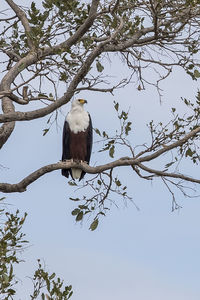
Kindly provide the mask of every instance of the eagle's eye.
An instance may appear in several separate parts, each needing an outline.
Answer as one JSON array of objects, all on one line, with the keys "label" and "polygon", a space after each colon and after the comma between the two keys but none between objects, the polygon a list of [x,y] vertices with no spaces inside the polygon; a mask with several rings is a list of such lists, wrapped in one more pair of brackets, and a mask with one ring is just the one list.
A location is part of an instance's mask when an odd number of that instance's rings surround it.
[{"label": "eagle's eye", "polygon": [[83,104],[87,103],[87,101],[83,99],[78,99],[79,103]]}]

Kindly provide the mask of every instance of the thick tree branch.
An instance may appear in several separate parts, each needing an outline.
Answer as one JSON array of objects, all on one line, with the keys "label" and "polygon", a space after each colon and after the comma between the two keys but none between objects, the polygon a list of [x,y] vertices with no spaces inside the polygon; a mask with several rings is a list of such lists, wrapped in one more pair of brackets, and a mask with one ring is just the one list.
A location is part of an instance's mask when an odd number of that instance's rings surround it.
[{"label": "thick tree branch", "polygon": [[[195,78],[195,69],[198,65],[191,56],[199,51],[199,40],[196,44],[196,36],[199,36],[199,7],[195,3],[189,4],[158,1],[151,1],[147,2],[143,1],[128,3],[118,0],[99,5],[100,0],[92,0],[89,12],[85,9],[82,21],[74,24],[67,24],[68,16],[65,24],[57,20],[54,27],[57,11],[53,16],[47,33],[48,18],[39,36],[33,38],[34,26],[30,25],[24,11],[11,0],[5,0],[15,13],[18,21],[22,23],[23,29],[20,24],[20,32],[25,32],[26,37],[22,40],[13,29],[9,22],[3,34],[6,40],[9,41],[9,33],[13,39],[13,43],[2,44],[2,50],[11,60],[7,67],[7,74],[3,77],[0,88],[0,94],[2,98],[2,107],[3,113],[0,117],[0,123],[4,123],[0,130],[0,148],[8,139],[14,128],[14,121],[32,120],[48,115],[69,101],[76,91],[80,91],[85,89],[103,92],[112,92],[115,87],[105,88],[98,88],[97,83],[90,85],[91,80],[84,77],[90,70],[93,63],[96,59],[103,59],[102,53],[111,52],[126,52],[132,55],[133,64],[129,64],[139,74],[138,79],[142,80],[142,76],[139,70],[141,63],[153,63],[164,67],[170,72],[170,66],[179,64]],[[32,65],[35,65],[27,70],[42,77],[43,74],[36,72],[41,65],[40,71],[45,68],[53,75],[51,80],[46,76],[54,85],[53,79],[64,81],[68,84],[67,92],[60,98],[48,106],[33,111],[23,112],[15,112],[13,101],[22,104],[28,104],[30,100],[38,99],[41,97],[29,97],[25,89],[21,99],[12,93],[11,84],[15,82],[16,77],[21,73],[23,83],[19,84],[16,89],[25,85],[23,70]],[[78,166],[89,173],[97,173],[120,166],[132,166],[137,173],[140,168],[147,172],[156,176],[178,178],[199,183],[199,180],[180,174],[168,173],[146,167],[141,163],[150,161],[175,148],[180,147],[200,133],[200,126],[179,140],[175,136],[176,142],[162,146],[158,145],[160,150],[153,152],[152,148],[139,153],[136,157],[117,160],[109,164],[93,168],[84,164]],[[34,172],[17,184],[11,185],[4,183],[0,184],[1,189],[6,192],[23,191],[30,184],[46,173],[65,167],[67,163],[61,163],[46,166]],[[158,53],[161,48],[167,54],[172,53],[172,64],[163,61]],[[152,52],[155,47],[158,59],[154,59]],[[137,18],[141,13],[145,16],[143,21]],[[81,15],[74,11],[74,19]],[[40,83],[38,88],[33,89],[42,91]],[[34,47],[34,41],[38,42],[38,47]],[[131,23],[127,28],[129,15]],[[27,55],[27,41],[30,51]],[[155,46],[147,48],[150,44]],[[189,68],[187,64],[192,61]],[[79,86],[82,80],[83,86]],[[159,78],[164,78],[161,74]],[[183,30],[186,25],[186,31]],[[129,61],[127,57],[127,66]]]},{"label": "thick tree branch", "polygon": [[[88,18],[86,20],[83,25],[81,25],[74,35],[65,42],[53,47],[49,47],[44,50],[40,56],[39,53],[34,52],[35,48],[33,43],[30,37],[31,35],[31,29],[26,16],[25,12],[18,7],[12,0],[6,0],[9,5],[15,12],[17,16],[21,21],[26,33],[29,47],[31,51],[28,55],[17,62],[9,71],[2,80],[1,84],[0,91],[4,90],[9,90],[11,84],[20,72],[27,67],[35,63],[40,59],[49,55],[55,54],[58,49],[68,48],[78,41],[80,39],[93,23],[96,15],[97,7],[98,9],[99,0],[93,0],[92,3]],[[15,124],[13,121],[20,120],[29,120],[42,117],[50,113],[56,109],[69,101],[73,94],[74,89],[70,89],[69,93],[58,101],[53,103],[53,106],[49,106],[43,109],[27,113],[17,112],[14,111],[14,106],[12,102],[8,97],[4,97],[2,101],[3,105],[3,115],[1,115],[2,119],[1,123],[10,122],[3,125],[0,129],[0,148],[5,144],[12,132],[14,128]],[[14,96],[13,100],[21,104],[26,104],[27,102],[20,99]],[[75,78],[76,87],[83,77],[80,76],[80,79]],[[90,65],[86,68],[86,72],[84,71],[82,76],[84,76],[90,66]]]},{"label": "thick tree branch", "polygon": [[169,173],[162,171],[155,170],[147,167],[142,164],[141,163],[153,160],[154,159],[169,151],[182,145],[187,141],[198,134],[200,131],[200,126],[189,133],[185,135],[182,139],[167,146],[166,146],[159,150],[153,153],[143,157],[138,157],[134,158],[124,157],[107,164],[94,167],[89,166],[85,163],[75,163],[70,161],[64,162],[60,162],[42,167],[29,175],[17,184],[13,184],[3,183],[0,184],[0,191],[7,193],[16,192],[22,192],[26,190],[26,187],[32,183],[45,174],[55,170],[74,167],[79,168],[85,171],[86,173],[95,174],[118,167],[123,166],[138,166],[142,169],[150,173],[152,173],[162,177],[166,176],[167,177],[178,178],[187,181],[198,183],[200,183],[200,179],[195,179],[191,177],[176,173]]},{"label": "thick tree branch", "polygon": [[95,49],[90,53],[85,61],[80,68],[70,84],[67,91],[64,95],[64,96],[59,99],[55,102],[48,106],[44,108],[38,109],[33,111],[25,112],[17,112],[1,115],[0,116],[0,123],[4,122],[17,121],[31,120],[43,117],[57,109],[68,102],[70,102],[69,101],[73,95],[78,85],[87,73],[95,59],[103,52],[105,45],[111,42],[115,37],[121,29],[123,26],[123,22],[121,18],[119,26],[113,34],[105,41],[104,41],[97,45]]},{"label": "thick tree branch", "polygon": [[95,59],[101,52],[101,48],[104,44],[103,42],[102,45],[97,46],[88,57],[79,70],[70,84],[68,89],[66,93],[60,98],[57,101],[46,107],[31,111],[27,112],[19,112],[19,111],[11,113],[0,115],[0,123],[14,121],[24,121],[31,120],[43,117],[47,115],[60,107],[68,102],[69,102],[75,91],[78,85],[84,77],[91,65]]},{"label": "thick tree branch", "polygon": [[[10,89],[11,84],[20,72],[21,72],[22,68],[24,68],[30,65],[37,60],[37,56],[35,52],[30,52],[27,56],[23,58],[18,62],[16,63],[12,69],[8,71],[8,72],[3,78],[1,82],[0,88],[0,92],[1,91],[11,90]],[[3,146],[10,136],[12,132],[14,129],[15,124],[13,121],[15,120],[9,120],[9,123],[3,125],[0,129],[0,149]],[[2,109],[4,114],[0,116],[2,116],[15,114],[15,109],[13,103],[13,101],[6,96],[2,98]]]},{"label": "thick tree branch", "polygon": [[132,166],[137,165],[144,170],[150,173],[156,174],[158,176],[165,177],[178,178],[183,180],[200,184],[200,179],[196,179],[191,177],[180,174],[174,173],[165,173],[164,171],[160,171],[149,168],[141,164],[142,159],[137,159],[125,157],[121,158],[108,164],[92,167],[83,162],[84,163],[77,163],[69,161],[64,162],[60,162],[44,166],[27,176],[23,180],[16,184],[0,183],[0,191],[5,193],[22,192],[26,191],[27,186],[35,181],[45,174],[53,171],[65,168],[70,168],[72,167],[79,168],[90,174],[96,174],[100,173],[104,171],[113,169],[117,167],[128,166]]}]

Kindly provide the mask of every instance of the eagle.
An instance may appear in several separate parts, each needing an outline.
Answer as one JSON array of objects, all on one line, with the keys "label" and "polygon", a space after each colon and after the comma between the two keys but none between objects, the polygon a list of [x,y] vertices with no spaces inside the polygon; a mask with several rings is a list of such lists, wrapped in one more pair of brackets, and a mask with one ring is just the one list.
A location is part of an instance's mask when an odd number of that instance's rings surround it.
[{"label": "eagle", "polygon": [[[83,161],[89,163],[91,154],[93,137],[92,130],[92,123],[90,115],[87,111],[84,110],[84,104],[88,102],[83,99],[77,99],[72,102],[71,109],[67,115],[64,123],[63,132],[62,160],[63,161],[69,160],[78,161]],[[70,168],[68,169],[62,169],[61,171],[62,175],[68,178],[70,173],[73,180],[77,179],[81,180],[84,176],[85,172],[80,169],[76,168]]]}]

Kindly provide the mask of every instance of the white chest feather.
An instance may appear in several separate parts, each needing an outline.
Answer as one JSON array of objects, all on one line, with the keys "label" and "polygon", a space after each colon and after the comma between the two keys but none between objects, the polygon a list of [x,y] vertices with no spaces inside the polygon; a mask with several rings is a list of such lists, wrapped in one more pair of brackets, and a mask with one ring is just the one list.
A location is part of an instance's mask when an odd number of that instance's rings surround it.
[{"label": "white chest feather", "polygon": [[70,129],[73,133],[77,133],[83,131],[84,131],[88,128],[89,124],[89,116],[87,112],[84,109],[80,108],[75,108],[77,109],[72,109],[68,114],[66,118],[67,121],[69,125]]}]

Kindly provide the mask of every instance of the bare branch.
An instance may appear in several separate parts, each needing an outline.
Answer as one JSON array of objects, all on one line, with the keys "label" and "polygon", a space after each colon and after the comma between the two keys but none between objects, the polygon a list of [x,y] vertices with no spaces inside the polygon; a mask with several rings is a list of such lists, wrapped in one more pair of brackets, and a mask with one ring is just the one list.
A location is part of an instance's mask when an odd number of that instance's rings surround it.
[{"label": "bare branch", "polygon": [[149,173],[153,174],[158,177],[169,177],[177,179],[181,179],[187,181],[195,183],[200,183],[200,180],[198,179],[192,178],[192,177],[177,173],[169,173],[165,171],[156,170],[145,166],[143,164],[139,163],[138,166],[139,167],[143,170]]},{"label": "bare branch", "polygon": [[6,21],[6,22],[14,19],[18,17],[15,15],[14,16],[6,18],[0,18],[0,22]]}]

